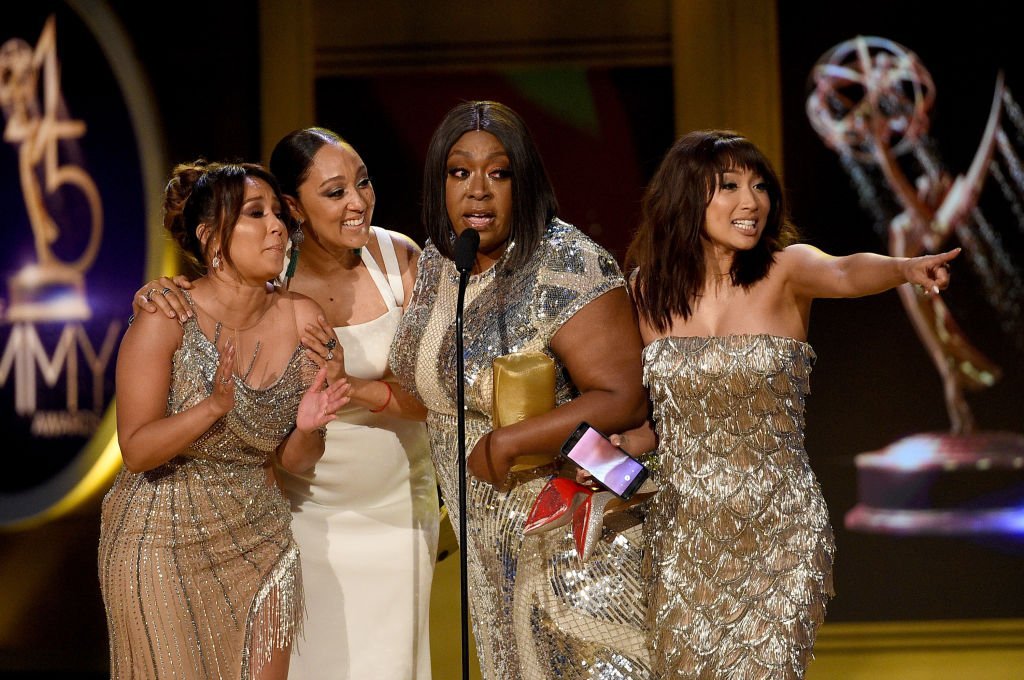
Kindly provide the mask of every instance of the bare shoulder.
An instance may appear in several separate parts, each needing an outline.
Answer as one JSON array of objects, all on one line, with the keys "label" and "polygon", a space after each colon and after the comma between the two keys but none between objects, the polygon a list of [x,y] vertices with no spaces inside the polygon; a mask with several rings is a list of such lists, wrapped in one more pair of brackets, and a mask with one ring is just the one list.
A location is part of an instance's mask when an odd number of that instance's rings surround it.
[{"label": "bare shoulder", "polygon": [[171,357],[180,348],[184,334],[184,327],[177,317],[170,318],[161,313],[142,313],[135,316],[122,338],[121,353],[126,359],[134,353],[141,352],[146,355],[153,356]]},{"label": "bare shoulder", "polygon": [[797,259],[813,257],[819,257],[825,253],[813,245],[806,243],[796,243],[788,246],[778,253],[777,257],[792,259]]},{"label": "bare shoulder", "polygon": [[404,264],[410,261],[415,261],[418,257],[422,249],[412,238],[403,233],[391,230],[379,228],[382,233],[390,237],[395,248],[400,263]]},{"label": "bare shoulder", "polygon": [[293,291],[280,290],[277,294],[281,295],[283,300],[288,304],[292,305],[297,325],[301,328],[308,324],[315,324],[318,316],[324,316],[325,314],[321,306],[311,298],[301,293]]},{"label": "bare shoulder", "polygon": [[796,243],[788,246],[775,254],[775,263],[780,269],[790,271],[795,269],[813,264],[819,263],[830,257],[825,252],[812,245],[805,243]]}]

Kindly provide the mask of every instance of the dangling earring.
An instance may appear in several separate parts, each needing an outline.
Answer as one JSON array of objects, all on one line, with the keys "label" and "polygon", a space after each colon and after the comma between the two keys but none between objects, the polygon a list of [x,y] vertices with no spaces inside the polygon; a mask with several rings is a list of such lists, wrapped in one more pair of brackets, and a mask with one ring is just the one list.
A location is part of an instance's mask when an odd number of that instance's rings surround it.
[{"label": "dangling earring", "polygon": [[221,270],[221,259],[219,253],[219,248],[215,253],[213,258],[211,262],[211,268],[217,270]]},{"label": "dangling earring", "polygon": [[289,261],[285,276],[286,280],[292,278],[294,275],[299,256],[300,246],[304,239],[304,235],[302,231],[303,220],[297,220],[297,227],[290,237],[292,243],[289,253]]}]

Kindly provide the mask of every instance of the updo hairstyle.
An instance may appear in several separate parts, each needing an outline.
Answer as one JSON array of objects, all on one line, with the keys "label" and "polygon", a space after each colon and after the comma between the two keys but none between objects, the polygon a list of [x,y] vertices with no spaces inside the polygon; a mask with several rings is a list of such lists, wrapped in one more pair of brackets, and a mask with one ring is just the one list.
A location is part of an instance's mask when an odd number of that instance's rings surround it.
[{"label": "updo hairstyle", "polygon": [[[260,165],[252,163],[218,163],[199,159],[193,162],[176,165],[165,189],[164,204],[164,227],[176,240],[189,260],[202,272],[206,272],[210,259],[210,245],[219,242],[221,258],[231,266],[230,244],[233,231],[241,213],[245,197],[245,180],[250,177],[264,181],[271,187],[281,208],[283,221],[290,234],[295,229],[279,186],[273,175]],[[200,224],[206,224],[209,232],[204,245],[197,232]]]}]

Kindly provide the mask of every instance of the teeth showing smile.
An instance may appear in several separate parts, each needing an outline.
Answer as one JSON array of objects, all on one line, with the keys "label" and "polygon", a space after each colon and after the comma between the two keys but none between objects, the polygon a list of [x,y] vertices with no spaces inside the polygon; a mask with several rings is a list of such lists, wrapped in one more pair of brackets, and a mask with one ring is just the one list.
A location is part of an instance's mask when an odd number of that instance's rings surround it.
[{"label": "teeth showing smile", "polygon": [[745,234],[752,234],[756,233],[756,220],[734,220],[732,223],[735,228]]},{"label": "teeth showing smile", "polygon": [[361,217],[349,220],[343,222],[343,226],[348,227],[358,227],[363,225],[365,218],[364,216],[359,216]]}]

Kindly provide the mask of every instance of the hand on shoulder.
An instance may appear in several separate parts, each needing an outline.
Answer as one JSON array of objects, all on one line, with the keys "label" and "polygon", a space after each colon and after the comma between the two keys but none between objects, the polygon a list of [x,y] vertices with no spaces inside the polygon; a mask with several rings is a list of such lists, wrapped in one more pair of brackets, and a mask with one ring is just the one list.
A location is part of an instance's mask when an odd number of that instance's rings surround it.
[{"label": "hand on shoulder", "polygon": [[144,354],[150,356],[171,357],[181,345],[184,332],[184,321],[175,316],[167,316],[163,314],[147,313],[136,314],[122,338],[121,348],[126,357],[136,348]]}]

